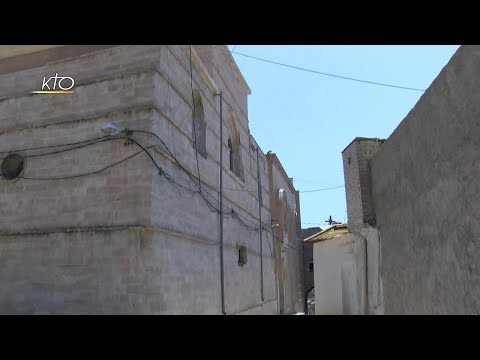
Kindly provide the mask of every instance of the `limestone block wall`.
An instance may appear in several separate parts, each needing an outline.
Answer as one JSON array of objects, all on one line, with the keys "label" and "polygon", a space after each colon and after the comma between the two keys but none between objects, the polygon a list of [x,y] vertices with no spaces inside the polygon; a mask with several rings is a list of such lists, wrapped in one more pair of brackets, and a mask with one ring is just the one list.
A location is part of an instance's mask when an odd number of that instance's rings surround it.
[{"label": "limestone block wall", "polygon": [[380,148],[384,141],[379,139],[359,138],[355,138],[352,142],[342,153],[347,204],[348,225],[350,229],[358,229],[367,224],[375,225],[375,215],[373,209],[371,191],[371,178],[369,161]]},{"label": "limestone block wall", "polygon": [[[224,142],[224,205],[249,221],[246,226],[233,216],[224,215],[225,301],[227,313],[277,313],[274,254],[264,242],[263,255],[265,301],[260,300],[260,271],[258,211],[256,152],[249,145],[258,146],[249,133],[247,113],[247,95],[249,91],[229,63],[224,66],[225,52],[212,52],[211,73],[206,73],[194,49],[191,68],[189,46],[145,46],[141,45],[85,49],[78,55],[62,58],[55,49],[45,50],[41,66],[24,66],[16,71],[0,73],[0,152],[82,141],[102,136],[100,129],[107,123],[123,128],[154,132],[163,142],[150,134],[133,133],[132,137],[149,150],[153,158],[174,183],[161,176],[147,155],[141,152],[134,157],[100,173],[83,177],[44,181],[25,178],[63,177],[94,171],[133,155],[142,149],[121,139],[106,141],[79,149],[37,157],[27,157],[27,164],[21,180],[0,182],[0,261],[6,265],[0,269],[1,288],[0,313],[105,313],[220,314],[219,218],[195,190],[198,180],[213,204],[218,203],[220,146],[219,140],[220,106],[217,90],[223,93]],[[207,157],[198,156],[198,167],[193,146],[192,117],[192,88],[201,93],[207,132]],[[227,111],[233,114],[239,134],[244,172],[242,179],[229,170],[227,140],[228,128]],[[44,77],[56,74],[74,77],[75,81],[74,94],[59,96],[30,94],[40,88]],[[270,193],[265,154],[260,150],[260,167],[263,199],[262,222],[270,225]],[[238,245],[247,246],[248,263],[238,267]],[[171,156],[169,150],[192,177],[193,182]]]},{"label": "limestone block wall", "polygon": [[295,189],[290,178],[287,175],[276,155],[271,153],[269,156],[269,170],[271,173],[270,186],[272,190],[271,195],[272,199],[271,204],[272,223],[276,226],[272,229],[275,237],[268,235],[276,252],[277,260],[277,277],[279,280],[279,305],[283,312],[287,314],[304,311],[304,304],[305,298],[304,289],[303,266],[303,251],[302,240],[297,228],[297,223],[299,216],[297,198],[295,194]]}]

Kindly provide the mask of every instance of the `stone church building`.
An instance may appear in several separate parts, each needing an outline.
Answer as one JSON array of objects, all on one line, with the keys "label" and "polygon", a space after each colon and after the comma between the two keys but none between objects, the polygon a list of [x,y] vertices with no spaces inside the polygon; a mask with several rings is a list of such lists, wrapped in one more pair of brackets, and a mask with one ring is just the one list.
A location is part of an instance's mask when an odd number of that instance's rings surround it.
[{"label": "stone church building", "polygon": [[287,314],[303,310],[304,298],[299,196],[276,155],[263,152],[250,134],[247,101],[250,90],[226,46],[153,45],[145,46],[6,46],[0,46],[0,161],[2,178],[0,182],[0,314]]}]

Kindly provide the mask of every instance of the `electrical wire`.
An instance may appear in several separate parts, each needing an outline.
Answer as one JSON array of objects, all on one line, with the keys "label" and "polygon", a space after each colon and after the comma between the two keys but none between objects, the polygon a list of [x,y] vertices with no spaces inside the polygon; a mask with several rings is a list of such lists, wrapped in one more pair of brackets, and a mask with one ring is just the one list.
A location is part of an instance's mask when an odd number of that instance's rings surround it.
[{"label": "electrical wire", "polygon": [[197,182],[192,176],[188,170],[179,162],[175,156],[170,150],[163,140],[156,134],[153,132],[148,131],[144,130],[132,129],[128,129],[128,131],[142,133],[149,134],[157,138],[161,143],[167,152],[168,154],[176,163],[189,177],[196,185],[199,189],[200,191],[200,189]]},{"label": "electrical wire", "polygon": [[[27,155],[30,157],[38,157],[72,150],[103,142],[122,139],[128,142],[136,144],[141,150],[119,161],[97,170],[68,176],[50,177],[38,177],[20,176],[18,177],[27,180],[41,180],[48,181],[70,179],[93,175],[100,173],[120,164],[138,155],[143,152],[146,153],[159,172],[159,174],[164,176],[168,181],[188,190],[200,193],[210,208],[217,213],[220,212],[203,193],[203,192],[209,196],[217,203],[220,203],[211,193],[204,189],[201,193],[200,187],[187,170],[185,169],[159,136],[152,132],[143,130],[138,130],[126,129],[122,132],[125,136],[106,136],[78,142],[46,146],[19,150],[15,150],[15,152],[58,147],[75,145],[76,144],[83,144],[78,146],[46,153]],[[189,177],[197,187],[199,191],[187,187],[181,184],[176,181],[160,167],[148,150],[158,146],[152,145],[145,147],[127,134],[135,132],[150,134],[159,140],[165,148],[167,152],[178,165]],[[227,211],[222,210],[225,214],[230,215],[250,230],[255,231],[259,231],[262,227],[268,231],[263,223],[261,227],[254,222],[243,216],[231,208],[224,205]],[[11,153],[12,151],[3,153]]]},{"label": "electrical wire", "polygon": [[148,152],[146,148],[142,146],[139,142],[135,140],[130,137],[126,136],[126,139],[134,143],[138,146],[147,154],[158,170],[160,175],[162,175],[164,174],[164,170],[157,164],[152,155]]},{"label": "electrical wire", "polygon": [[300,191],[298,192],[303,193],[318,192],[330,190],[344,187],[344,185],[339,185],[339,186],[327,188],[319,189],[310,190]]},{"label": "electrical wire", "polygon": [[[203,194],[204,192],[216,202],[220,203],[211,193],[205,190],[202,192],[201,187],[193,178],[188,171],[182,165],[159,136],[150,131],[125,129],[121,132],[123,136],[106,136],[78,142],[38,147],[5,152],[8,153],[58,147],[69,146],[77,144],[83,144],[65,149],[45,153],[26,155],[29,157],[37,157],[64,152],[88,146],[102,142],[122,139],[129,143],[133,143],[142,149],[140,151],[126,158],[95,171],[66,176],[52,177],[40,177],[18,176],[27,180],[59,180],[70,179],[97,174],[132,158],[142,152],[146,153],[159,172],[159,174],[164,176],[168,181],[190,191],[199,192],[211,210],[217,213],[221,211]],[[162,144],[165,148],[167,152],[197,187],[199,191],[187,187],[181,184],[176,181],[160,167],[151,154],[146,150],[157,146],[151,145],[146,148],[136,140],[127,135],[135,133],[133,132],[146,133],[155,136]],[[259,228],[253,228],[241,219],[245,219],[249,222],[254,223],[227,207],[228,211],[224,211],[224,214],[231,215],[238,220],[243,225],[251,230],[258,231]]]},{"label": "electrical wire", "polygon": [[[228,60],[228,55],[226,58],[220,66],[219,68],[218,66],[219,71],[223,66]],[[239,45],[235,45],[232,50],[229,50],[229,52],[231,52],[235,50]],[[222,50],[224,50],[223,48]]]},{"label": "electrical wire", "polygon": [[[168,181],[188,190],[200,193],[210,208],[217,213],[221,211],[211,204],[201,191],[201,185],[198,185],[199,191],[184,186],[176,181],[160,167],[148,150],[157,146],[153,145],[145,147],[136,140],[127,135],[135,132],[146,133],[155,136],[163,145],[169,154],[174,160],[187,174],[196,186],[197,184],[187,170],[183,167],[163,141],[159,136],[152,132],[140,130],[132,130],[126,129],[122,131],[123,136],[109,136],[73,143],[40,147],[21,150],[28,151],[32,150],[65,146],[76,144],[83,144],[78,146],[66,149],[59,150],[47,153],[28,155],[31,157],[36,157],[69,151],[80,148],[107,141],[123,139],[128,143],[135,143],[141,150],[121,160],[97,170],[68,176],[52,177],[39,177],[19,176],[21,179],[30,180],[49,181],[70,179],[93,175],[100,173],[131,159],[143,152],[146,153],[149,158],[158,170],[160,175],[165,177]],[[277,238],[273,233],[268,230],[263,223],[259,226],[254,222],[246,218],[227,206],[225,206],[229,211],[223,213],[229,214],[241,224],[251,231],[266,231],[267,235],[267,241],[272,257],[274,256],[270,244],[268,237],[268,233],[272,234],[272,239],[275,239],[289,248],[296,249]],[[219,202],[214,196],[207,191],[204,191],[216,201]],[[274,260],[274,267],[276,273],[276,264]],[[248,225],[247,222],[254,225],[252,226]]]},{"label": "electrical wire", "polygon": [[[162,139],[158,135],[153,132],[147,131],[145,130],[131,129],[126,130],[134,133],[136,132],[149,134],[153,136],[159,140],[162,144],[168,154],[176,163],[188,176],[198,189],[198,191],[207,203],[208,206],[214,211],[220,212],[220,210],[210,203],[210,201],[205,197],[204,193],[207,194],[218,202],[212,194],[200,186],[187,169],[181,164]],[[170,182],[178,184],[171,178],[167,178]],[[189,190],[195,191],[186,187],[181,186]]]},{"label": "electrical wire", "polygon": [[269,245],[270,252],[272,257],[274,257],[273,250],[272,252],[272,247],[270,246],[270,242],[268,237],[268,233],[266,231],[266,236],[268,247]]},{"label": "electrical wire", "polygon": [[[147,151],[143,147],[140,143],[133,139],[127,136],[127,140],[131,141],[138,145],[146,153],[159,171],[159,174],[164,176],[167,180],[180,186],[191,191],[195,191],[182,185],[176,182],[173,179],[170,175],[166,174],[164,170],[158,165],[151,154]],[[216,212],[220,211],[210,203],[204,196],[201,191],[201,189],[199,186],[199,192],[200,194],[206,201],[211,210],[215,212]],[[170,154],[173,156],[173,155],[164,142],[157,136],[156,136],[162,143]],[[126,133],[131,132],[135,132],[134,130],[126,129],[125,131]],[[174,157],[175,160],[180,164],[176,158]],[[140,131],[135,131],[138,132],[142,132]],[[196,184],[195,180],[194,183]],[[155,133],[150,133],[153,134]]]},{"label": "electrical wire", "polygon": [[[205,193],[215,200],[218,204],[220,202],[209,192],[205,188],[201,188],[200,186],[190,173],[178,160],[170,150],[163,140],[159,136],[153,132],[143,130],[129,129],[127,131],[143,133],[149,134],[155,137],[161,142],[168,154],[176,163],[187,175],[195,185],[198,189],[198,191],[207,203],[211,209],[215,208],[215,211],[219,212],[220,210],[213,205],[205,196],[204,192]],[[230,212],[223,212],[226,214],[230,214]]]},{"label": "electrical wire", "polygon": [[220,47],[216,47],[224,51],[229,51],[230,53],[253,59],[260,61],[285,67],[303,71],[320,75],[332,77],[347,80],[381,86],[414,91],[424,92],[426,90],[416,88],[401,86],[390,84],[359,79],[345,76],[322,72],[297,66],[287,64],[261,58],[237,52],[224,49]]},{"label": "electrical wire", "polygon": [[[111,164],[101,169],[94,171],[70,176],[54,177],[32,177],[20,176],[18,177],[24,179],[29,180],[58,180],[71,179],[86,176],[97,174],[102,172],[108,169],[118,165],[128,160],[129,160],[143,152],[143,150],[141,150],[117,162]],[[152,145],[147,148],[155,147]]]},{"label": "electrical wire", "polygon": [[0,154],[4,154],[21,152],[27,152],[33,150],[38,150],[50,148],[69,146],[87,143],[104,140],[113,138],[110,136],[102,136],[104,137],[100,137],[88,140],[85,140],[77,142],[63,144],[51,145],[21,149],[12,150],[8,151],[1,151]]},{"label": "electrical wire", "polygon": [[278,241],[278,242],[291,249],[296,251],[300,251],[295,247],[292,247],[292,246],[284,242],[280,239],[275,236],[268,228],[264,227],[264,229],[266,232],[266,233],[271,235],[273,239]]},{"label": "electrical wire", "polygon": [[[103,138],[100,140],[92,141],[92,142],[77,146],[65,149],[48,152],[39,154],[28,155],[24,155],[23,157],[28,158],[40,157],[41,156],[56,154],[66,152],[73,150],[82,148],[99,143],[114,140],[123,139],[123,137],[109,137],[107,138]],[[1,160],[5,159],[0,157],[0,161]]]},{"label": "electrical wire", "polygon": [[[37,156],[41,156],[68,151],[91,145],[96,143],[113,140],[122,139],[135,144],[142,149],[140,151],[126,158],[95,171],[68,176],[54,177],[38,177],[18,176],[21,178],[28,180],[59,180],[70,179],[97,174],[134,157],[142,152],[146,153],[155,166],[158,170],[160,175],[162,175],[169,181],[188,190],[195,191],[184,186],[173,180],[171,176],[165,173],[163,169],[158,164],[153,157],[147,150],[148,149],[156,147],[154,144],[146,148],[133,138],[126,136],[122,136],[112,137],[108,136],[97,139],[92,139],[89,143],[72,148],[46,153],[32,155],[29,157]],[[212,206],[207,200],[207,203],[211,208]],[[127,135],[129,130],[124,130]],[[68,144],[62,144],[61,146],[70,145]],[[57,146],[48,146],[52,148]],[[86,141],[78,142],[79,143],[83,143]],[[214,211],[219,210],[215,208]]]},{"label": "electrical wire", "polygon": [[[185,173],[186,173],[199,190],[200,195],[203,197],[209,207],[215,211],[220,213],[220,210],[207,199],[204,193],[211,197],[219,205],[219,201],[211,193],[204,188],[202,192],[200,192],[200,188],[197,183],[193,178],[190,173],[176,158],[162,139],[158,135],[153,132],[147,131],[145,130],[129,129],[125,131],[134,132],[150,134],[159,140],[165,148],[168,153]],[[244,220],[256,226],[257,224],[244,217],[229,207],[224,205],[222,210],[225,215],[231,215],[236,218],[246,226],[250,228],[253,231],[257,231],[260,229],[257,227],[251,227],[242,220]],[[176,182],[172,179],[166,179],[174,183]],[[227,211],[223,211],[223,208],[227,208]]]}]

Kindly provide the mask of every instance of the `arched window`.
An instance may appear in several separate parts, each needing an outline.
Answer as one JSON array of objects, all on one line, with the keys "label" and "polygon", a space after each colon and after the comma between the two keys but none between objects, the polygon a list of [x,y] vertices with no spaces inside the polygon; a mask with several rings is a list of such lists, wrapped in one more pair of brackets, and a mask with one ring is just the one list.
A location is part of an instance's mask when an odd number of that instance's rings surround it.
[{"label": "arched window", "polygon": [[228,140],[229,156],[229,167],[231,171],[234,171],[233,161],[233,150],[232,145],[230,137]]},{"label": "arched window", "polygon": [[280,218],[281,219],[283,220],[282,224],[284,237],[288,237],[288,236],[290,225],[289,220],[290,222],[289,209],[289,208],[285,190],[283,188],[278,190],[278,203],[279,209],[281,213]]},{"label": "arched window", "polygon": [[284,232],[287,233],[288,233],[289,227],[289,217],[288,210],[289,210],[287,206],[285,206],[284,211]]},{"label": "arched window", "polygon": [[229,109],[227,118],[230,135],[228,139],[228,146],[230,154],[230,170],[238,176],[242,180],[244,180],[244,172],[241,154],[241,149],[240,138],[238,130],[237,130],[235,117],[233,111]]},{"label": "arched window", "polygon": [[198,90],[194,90],[193,95],[193,102],[194,106],[193,111],[193,145],[197,152],[206,158],[207,154],[206,147],[206,124],[204,118],[204,112],[203,105],[200,93]]}]

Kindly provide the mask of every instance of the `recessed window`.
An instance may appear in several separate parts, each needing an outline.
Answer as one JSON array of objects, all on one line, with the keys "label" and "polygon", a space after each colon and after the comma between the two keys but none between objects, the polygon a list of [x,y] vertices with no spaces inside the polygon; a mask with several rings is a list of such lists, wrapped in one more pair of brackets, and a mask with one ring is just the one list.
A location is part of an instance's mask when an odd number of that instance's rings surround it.
[{"label": "recessed window", "polygon": [[351,159],[352,158],[348,157],[348,162],[349,166],[351,163]]},{"label": "recessed window", "polygon": [[287,234],[289,230],[289,222],[288,213],[288,209],[287,207],[284,211],[284,230]]},{"label": "recessed window", "polygon": [[19,154],[10,154],[4,158],[1,164],[1,174],[4,179],[8,180],[12,180],[16,179],[20,176],[24,169],[25,165],[25,160],[23,156]]},{"label": "recessed window", "polygon": [[232,143],[231,144],[231,140],[229,137],[228,141],[229,155],[229,167],[232,172],[234,171],[234,167],[233,163],[234,163]]},{"label": "recessed window", "polygon": [[193,146],[200,155],[206,158],[207,154],[206,147],[206,125],[204,117],[204,110],[201,96],[199,91],[195,90],[193,93],[193,102],[194,106],[193,111]]},{"label": "recessed window", "polygon": [[241,146],[240,135],[237,128],[235,115],[231,109],[229,109],[227,117],[229,133],[228,141],[229,157],[229,166],[231,171],[239,178],[244,182],[244,171],[241,153]]},{"label": "recessed window", "polygon": [[247,262],[247,250],[246,246],[238,246],[238,266],[244,266]]},{"label": "recessed window", "polygon": [[314,266],[313,262],[310,262],[309,265],[309,272],[313,272],[314,268]]}]

